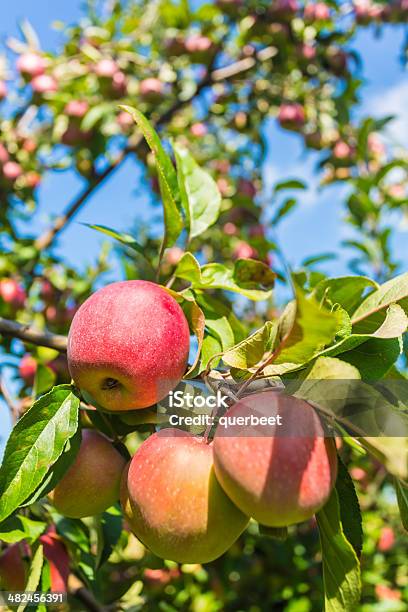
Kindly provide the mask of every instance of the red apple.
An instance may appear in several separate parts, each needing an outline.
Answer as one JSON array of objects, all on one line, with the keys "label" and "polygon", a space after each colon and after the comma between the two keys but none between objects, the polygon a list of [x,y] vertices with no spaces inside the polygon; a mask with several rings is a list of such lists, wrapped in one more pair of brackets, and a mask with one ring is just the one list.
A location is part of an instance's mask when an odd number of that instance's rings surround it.
[{"label": "red apple", "polygon": [[214,45],[211,39],[206,36],[199,34],[193,34],[186,38],[185,43],[185,48],[187,52],[191,57],[191,61],[199,63],[206,63],[210,60],[213,55],[214,51]]},{"label": "red apple", "polygon": [[337,159],[346,160],[344,159],[349,159],[351,158],[353,154],[353,150],[351,146],[347,143],[344,141],[338,141],[335,145],[333,149],[333,156]]},{"label": "red apple", "polygon": [[88,112],[89,108],[89,103],[85,100],[72,100],[66,104],[64,111],[64,113],[70,117],[81,118]]},{"label": "red apple", "polygon": [[35,92],[41,94],[56,92],[58,89],[58,84],[56,80],[53,76],[45,74],[41,74],[34,77],[31,82],[32,87]]},{"label": "red apple", "polygon": [[379,539],[378,544],[378,549],[382,552],[386,552],[393,548],[395,541],[395,537],[394,530],[390,527],[387,526],[382,528]]},{"label": "red apple", "polygon": [[335,483],[337,470],[337,458],[335,445],[332,439],[325,438],[324,429],[314,409],[304,401],[270,391],[249,395],[237,402],[225,415],[230,419],[254,416],[258,418],[280,417],[281,424],[251,426],[231,421],[228,429],[218,424],[214,440],[214,467],[218,481],[235,504],[245,513],[264,525],[282,527],[310,519],[326,502]]},{"label": "red apple", "polygon": [[141,96],[147,100],[152,101],[158,101],[162,96],[164,92],[164,85],[160,79],[151,77],[140,81],[139,86],[139,91]]},{"label": "red apple", "polygon": [[240,178],[238,182],[237,190],[239,194],[249,198],[251,199],[255,198],[256,194],[257,194],[257,190],[254,184],[251,180]]},{"label": "red apple", "polygon": [[166,258],[167,262],[171,265],[177,265],[184,253],[183,249],[177,246],[172,246],[174,247],[169,248],[167,252],[166,253]]},{"label": "red apple", "polygon": [[29,52],[21,55],[18,59],[16,65],[19,72],[26,76],[31,77],[39,76],[43,74],[46,68],[47,64],[46,59],[36,53]]},{"label": "red apple", "polygon": [[23,547],[21,543],[17,543],[7,547],[5,551],[0,556],[0,590],[15,591],[23,591],[26,585],[26,582],[28,575],[26,564],[23,558]]},{"label": "red apple", "polygon": [[38,187],[40,185],[41,181],[41,175],[38,173],[34,171],[29,171],[25,176],[25,185],[30,189],[34,189]]},{"label": "red apple", "polygon": [[258,254],[256,250],[250,245],[244,241],[240,241],[234,248],[233,253],[233,259],[252,259],[257,258]]},{"label": "red apple", "polygon": [[9,155],[8,151],[5,146],[1,143],[0,144],[0,164],[5,164],[9,159]]},{"label": "red apple", "polygon": [[118,65],[114,60],[110,59],[101,59],[94,67],[94,71],[98,77],[107,78],[112,78],[119,69]]},{"label": "red apple", "polygon": [[19,309],[24,307],[26,299],[26,294],[24,289],[16,280],[9,278],[4,278],[0,280],[0,296],[6,304],[10,304],[14,308]]},{"label": "red apple", "polygon": [[20,361],[19,366],[19,375],[27,385],[31,386],[34,382],[35,377],[37,369],[37,362],[34,357],[29,354],[25,354]]},{"label": "red apple", "polygon": [[2,100],[7,97],[7,92],[8,92],[6,83],[4,81],[0,80],[0,100]]},{"label": "red apple", "polygon": [[195,137],[199,138],[204,136],[208,133],[208,129],[206,125],[202,122],[198,122],[191,125],[190,130],[191,134]]},{"label": "red apple", "polygon": [[134,456],[122,483],[121,501],[130,526],[135,535],[157,556],[183,563],[206,563],[218,558],[232,545],[246,527],[249,519],[237,509],[221,488],[214,475],[212,446],[203,439],[177,429],[167,429],[154,434],[143,443]]},{"label": "red apple", "polygon": [[8,180],[13,181],[17,180],[23,173],[23,169],[22,169],[21,165],[16,162],[13,161],[9,161],[4,164],[2,169],[4,177]]},{"label": "red apple", "polygon": [[238,233],[238,229],[236,225],[235,224],[231,222],[228,222],[224,224],[223,229],[224,234],[231,236],[235,235]]},{"label": "red apple", "polygon": [[330,8],[323,2],[319,2],[313,3],[307,2],[305,6],[304,13],[305,20],[310,22],[317,21],[325,21],[330,19]]},{"label": "red apple", "polygon": [[39,539],[39,542],[42,544],[45,558],[48,560],[50,567],[50,572],[51,592],[59,592],[66,593],[68,586],[68,579],[70,572],[70,559],[66,547],[57,534],[54,527],[50,527]]},{"label": "red apple", "polygon": [[113,283],[94,293],[79,309],[73,319],[68,338],[68,356],[69,368],[73,379],[80,388],[89,393],[100,406],[108,410],[118,411],[149,407],[166,396],[179,382],[185,371],[189,350],[189,326],[181,308],[174,298],[163,288],[151,282],[136,280]]},{"label": "red apple", "polygon": [[119,499],[120,483],[123,470],[125,466],[125,460],[106,437],[98,432],[90,430],[83,430],[81,446],[74,462],[52,492],[50,496],[57,511],[63,515],[72,518],[81,518],[102,513]]},{"label": "red apple", "polygon": [[280,106],[278,114],[278,120],[281,125],[286,128],[292,128],[297,129],[303,126],[305,122],[305,113],[304,109],[302,105],[297,103],[285,103]]}]

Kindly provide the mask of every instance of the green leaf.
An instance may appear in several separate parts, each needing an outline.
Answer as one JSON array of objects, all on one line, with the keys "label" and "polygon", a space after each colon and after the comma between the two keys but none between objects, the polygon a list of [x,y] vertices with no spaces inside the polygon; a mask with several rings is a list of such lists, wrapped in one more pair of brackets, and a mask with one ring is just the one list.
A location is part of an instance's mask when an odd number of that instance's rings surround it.
[{"label": "green leaf", "polygon": [[398,437],[370,437],[358,438],[361,445],[370,453],[383,464],[390,474],[404,481],[408,482],[408,437],[402,435]]},{"label": "green leaf", "polygon": [[[43,549],[42,545],[39,545],[34,555],[30,566],[28,578],[25,587],[25,591],[36,591],[40,581],[44,560]],[[28,601],[19,605],[17,612],[24,612],[24,611],[29,603]]]},{"label": "green leaf", "polygon": [[39,536],[43,533],[47,525],[43,522],[33,520],[23,515],[19,515],[15,516],[12,516],[8,518],[0,524],[0,540],[9,544],[16,543],[24,540],[30,544],[37,540]]},{"label": "green leaf", "polygon": [[295,179],[290,179],[288,180],[282,181],[275,184],[274,188],[274,192],[276,193],[282,190],[291,189],[300,189],[304,190],[307,186],[303,181]]},{"label": "green leaf", "polygon": [[199,167],[187,149],[175,144],[173,148],[175,152],[177,165],[178,179],[183,204],[188,222],[189,232],[189,236],[193,238],[201,234],[209,227],[215,223],[220,213],[221,197],[217,184],[209,174]]},{"label": "green leaf", "polygon": [[279,374],[304,364],[320,354],[325,347],[331,345],[339,334],[343,336],[348,324],[346,312],[341,308],[330,310],[320,305],[313,296],[307,297],[300,288],[296,286],[296,303],[289,305],[282,315],[279,322],[281,342],[281,349],[273,363],[265,368],[264,372],[268,375]]},{"label": "green leaf", "polygon": [[164,247],[173,245],[176,241],[183,229],[183,220],[181,212],[180,192],[178,184],[177,175],[170,158],[163,147],[158,135],[146,117],[140,111],[128,106],[120,106],[121,109],[130,113],[133,118],[142,132],[144,137],[155,157],[163,203],[164,215],[165,235],[163,243]]},{"label": "green leaf", "polygon": [[112,111],[112,104],[110,103],[104,102],[91,107],[88,111],[83,118],[81,122],[81,130],[86,131],[84,132],[91,130],[98,122],[102,120],[104,116]]},{"label": "green leaf", "polygon": [[271,221],[272,226],[276,225],[279,221],[291,211],[297,203],[297,200],[294,198],[287,198],[283,203],[278,209],[277,211],[274,215]]},{"label": "green leaf", "polygon": [[35,377],[33,392],[34,397],[37,397],[50,390],[54,384],[56,379],[56,375],[54,371],[50,368],[42,364],[38,364]]},{"label": "green leaf", "polygon": [[265,325],[253,334],[223,354],[223,359],[224,363],[234,368],[247,370],[255,366],[267,358],[273,350],[277,336],[277,326],[276,322],[267,321]]},{"label": "green leaf", "polygon": [[270,296],[271,292],[258,287],[272,283],[275,275],[266,265],[261,262],[253,260],[238,260],[232,269],[218,263],[206,264],[201,269],[198,262],[192,254],[188,252],[181,258],[175,271],[175,275],[190,282],[193,289],[216,289],[216,288],[238,293],[252,300],[257,301],[263,300]]},{"label": "green leaf", "polygon": [[363,545],[363,541],[362,518],[358,498],[355,489],[353,481],[344,463],[339,458],[338,463],[338,473],[336,483],[336,489],[338,496],[342,526],[344,534],[347,539],[352,545],[358,557],[360,558]]},{"label": "green leaf", "polygon": [[314,294],[316,298],[319,302],[325,300],[331,306],[338,304],[343,308],[351,315],[363,300],[365,292],[374,290],[379,288],[378,284],[374,281],[366,277],[354,276],[348,276],[336,278],[326,279],[322,281],[315,287]]},{"label": "green leaf", "polygon": [[344,533],[341,521],[339,502],[336,489],[334,489],[328,502],[316,515],[319,530],[323,560],[323,576],[325,595],[325,612],[354,612],[358,607],[361,591],[360,566],[356,553]]},{"label": "green leaf", "polygon": [[96,568],[99,569],[109,558],[121,535],[123,523],[123,517],[120,509],[114,506],[103,513],[99,518],[100,522],[97,531],[98,536],[97,541]]},{"label": "green leaf", "polygon": [[145,258],[145,252],[143,248],[130,234],[119,232],[103,225],[99,225],[89,224],[83,223],[85,226],[98,231],[113,238],[128,247],[134,250],[140,254]]},{"label": "green leaf", "polygon": [[74,435],[78,426],[78,418],[79,400],[70,385],[60,385],[39,399],[33,405],[16,424],[8,440],[2,464],[0,468],[0,522],[6,518],[33,493],[42,481],[48,470],[60,456],[68,439]]},{"label": "green leaf", "polygon": [[399,509],[403,527],[408,533],[408,486],[404,485],[400,480],[396,480],[396,490]]},{"label": "green leaf", "polygon": [[[396,339],[383,339],[371,338],[358,346],[352,350],[341,353],[341,359],[356,367],[360,373],[362,378],[368,381],[374,381],[379,380],[385,376],[392,366],[398,359],[401,353],[400,342]],[[355,337],[351,335],[350,342]]]},{"label": "green leaf", "polygon": [[[220,341],[216,338],[211,335],[205,335],[202,345],[201,355],[199,373],[200,373],[206,369],[210,360],[216,355],[222,354],[222,347]],[[214,369],[218,364],[221,358],[220,357],[211,362]]]},{"label": "green leaf", "polygon": [[377,316],[379,312],[383,311],[393,304],[398,304],[406,311],[408,311],[408,272],[398,276],[382,285],[368,296],[357,309],[353,314],[352,323],[355,325],[365,319]]},{"label": "green leaf", "polygon": [[62,453],[55,463],[51,466],[43,480],[33,494],[28,497],[21,506],[29,506],[39,499],[46,496],[51,491],[52,491],[68,470],[75,460],[81,444],[81,430],[79,427],[76,432],[66,443]]}]

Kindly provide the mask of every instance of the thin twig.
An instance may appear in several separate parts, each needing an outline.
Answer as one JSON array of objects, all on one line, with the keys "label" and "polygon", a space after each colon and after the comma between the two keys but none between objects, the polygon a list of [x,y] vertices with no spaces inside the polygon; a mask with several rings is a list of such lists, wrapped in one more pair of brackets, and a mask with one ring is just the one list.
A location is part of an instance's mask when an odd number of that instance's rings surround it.
[{"label": "thin twig", "polygon": [[33,327],[29,324],[23,324],[0,317],[0,334],[13,337],[38,346],[42,346],[54,349],[60,352],[66,352],[67,348],[67,338],[64,336],[51,333],[46,330],[39,330]]},{"label": "thin twig", "polygon": [[18,405],[14,400],[10,393],[4,380],[3,376],[0,376],[0,391],[9,409],[9,410],[13,425],[18,419],[20,414]]}]

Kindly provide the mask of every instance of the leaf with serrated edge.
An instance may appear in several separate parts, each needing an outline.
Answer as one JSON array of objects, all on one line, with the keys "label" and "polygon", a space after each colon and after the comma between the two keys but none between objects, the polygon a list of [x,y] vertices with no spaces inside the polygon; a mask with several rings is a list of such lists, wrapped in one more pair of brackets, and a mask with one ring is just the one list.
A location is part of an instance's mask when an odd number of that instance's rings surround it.
[{"label": "leaf with serrated edge", "polygon": [[33,405],[16,424],[9,438],[0,470],[0,522],[8,517],[37,487],[41,482],[51,465],[56,461],[63,451],[66,441],[75,434],[78,426],[78,418],[79,400],[70,385],[61,385],[40,398]]},{"label": "leaf with serrated edge", "polygon": [[345,536],[341,523],[338,496],[336,490],[334,489],[328,502],[316,515],[319,531],[322,550],[323,576],[325,595],[325,612],[354,612],[359,604],[361,592],[361,586],[360,565],[356,554],[352,546]]},{"label": "leaf with serrated edge", "polygon": [[400,480],[396,480],[396,490],[398,503],[402,524],[405,530],[408,532],[408,486],[404,485]]}]

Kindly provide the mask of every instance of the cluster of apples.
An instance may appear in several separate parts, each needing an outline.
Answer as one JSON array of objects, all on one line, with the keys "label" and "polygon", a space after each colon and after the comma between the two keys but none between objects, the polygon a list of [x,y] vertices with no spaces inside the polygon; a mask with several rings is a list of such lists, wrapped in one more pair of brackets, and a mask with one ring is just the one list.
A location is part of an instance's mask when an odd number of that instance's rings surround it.
[{"label": "cluster of apples", "polygon": [[[225,431],[218,425],[213,441],[178,429],[162,429],[144,441],[128,464],[111,442],[96,430],[85,430],[76,460],[51,494],[56,509],[66,516],[79,518],[100,513],[120,498],[124,514],[132,531],[151,550],[160,557],[186,563],[208,562],[222,555],[242,533],[251,517],[265,525],[280,527],[308,520],[326,502],[335,482],[337,467],[336,449],[333,441],[325,437],[323,426],[314,410],[306,402],[270,391],[250,395],[234,404],[226,414],[235,422],[253,413],[270,416],[283,415],[283,431],[235,427]],[[116,412],[147,408],[163,398],[178,384],[184,374],[188,359],[190,335],[188,323],[179,304],[165,289],[151,282],[137,280],[114,283],[98,291],[82,304],[73,319],[68,338],[68,359],[71,375],[85,397],[100,409]]]}]

